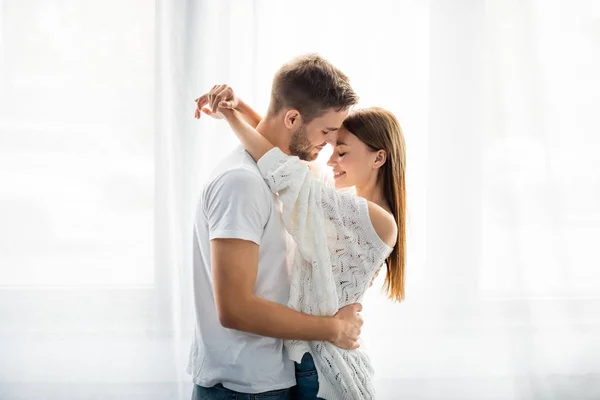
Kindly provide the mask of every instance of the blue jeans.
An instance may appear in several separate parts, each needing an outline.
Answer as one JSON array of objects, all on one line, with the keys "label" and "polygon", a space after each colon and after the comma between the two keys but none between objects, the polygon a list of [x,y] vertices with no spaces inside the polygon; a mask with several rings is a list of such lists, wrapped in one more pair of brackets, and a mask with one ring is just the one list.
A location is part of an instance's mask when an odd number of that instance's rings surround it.
[{"label": "blue jeans", "polygon": [[302,357],[301,363],[295,363],[295,369],[297,385],[291,389],[293,399],[298,400],[312,400],[319,399],[317,395],[319,388],[319,384],[317,372],[312,355],[307,352]]},{"label": "blue jeans", "polygon": [[220,384],[208,388],[197,385],[194,385],[192,396],[192,400],[287,400],[291,398],[290,396],[291,390],[290,388],[254,394],[249,394],[241,393],[225,388]]}]

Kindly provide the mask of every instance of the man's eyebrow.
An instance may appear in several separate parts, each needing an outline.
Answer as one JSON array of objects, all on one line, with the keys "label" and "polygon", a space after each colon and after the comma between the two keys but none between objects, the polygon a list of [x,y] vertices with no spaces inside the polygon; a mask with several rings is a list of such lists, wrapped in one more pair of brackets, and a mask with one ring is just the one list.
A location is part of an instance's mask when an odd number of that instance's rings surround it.
[{"label": "man's eyebrow", "polygon": [[328,127],[324,129],[331,131],[339,130],[341,128],[339,127]]}]

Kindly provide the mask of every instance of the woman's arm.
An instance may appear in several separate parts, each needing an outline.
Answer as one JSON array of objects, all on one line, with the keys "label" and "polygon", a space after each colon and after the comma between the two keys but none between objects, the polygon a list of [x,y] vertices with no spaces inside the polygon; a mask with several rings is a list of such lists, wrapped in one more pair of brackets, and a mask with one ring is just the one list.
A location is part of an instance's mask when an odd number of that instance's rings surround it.
[{"label": "woman's arm", "polygon": [[[370,224],[383,244],[390,246],[395,244],[396,233],[395,222],[382,207],[350,193],[337,192],[333,187],[326,185],[312,175],[307,166],[296,157],[285,155],[279,148],[274,148],[265,154],[257,163],[263,177],[269,186],[272,192],[277,193],[282,206],[283,223],[286,229],[294,238],[300,249],[309,255],[320,241],[315,232],[322,230],[324,221],[332,224],[340,236],[354,237],[357,230],[365,230],[365,224]],[[318,222],[315,218],[322,219]]]},{"label": "woman's arm", "polygon": [[239,111],[222,108],[218,108],[240,141],[243,147],[245,148],[255,161],[258,161],[266,153],[274,147],[273,144],[243,120],[240,112]]},{"label": "woman's arm", "polygon": [[246,103],[240,99],[236,110],[239,111],[242,117],[252,128],[256,128],[262,119],[262,117],[253,109]]},{"label": "woman's arm", "polygon": [[[314,232],[320,226],[310,226],[312,221],[307,216],[312,212],[323,210],[325,218],[333,222],[339,232],[352,231],[355,224],[347,224],[349,215],[358,218],[360,213],[360,205],[357,197],[348,193],[337,192],[333,187],[326,186],[311,174],[307,166],[296,157],[287,156],[278,150],[270,153],[263,159],[264,155],[275,147],[258,132],[243,121],[239,112],[234,110],[219,108],[221,112],[244,147],[258,164],[259,169],[273,192],[278,194],[283,207],[283,220],[287,230],[296,240],[299,245],[307,243],[307,249],[311,249],[315,244]],[[383,209],[377,205],[367,201],[366,215],[382,242],[389,246],[394,246],[397,236],[395,223]]]}]

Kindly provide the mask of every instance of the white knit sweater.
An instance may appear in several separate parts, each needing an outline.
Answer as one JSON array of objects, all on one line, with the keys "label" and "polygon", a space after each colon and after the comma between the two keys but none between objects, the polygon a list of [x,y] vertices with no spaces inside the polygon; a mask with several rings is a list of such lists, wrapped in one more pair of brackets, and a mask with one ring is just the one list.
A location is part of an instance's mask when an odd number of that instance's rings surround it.
[{"label": "white knit sweater", "polygon": [[[286,155],[276,146],[258,161],[259,169],[273,192],[278,194],[282,205],[282,215],[285,228],[292,235],[297,246],[293,262],[290,295],[288,306],[298,311],[319,316],[333,316],[340,308],[353,303],[360,302],[374,275],[392,251],[378,236],[370,220],[367,201],[350,193],[342,193],[316,179],[305,164],[296,157]],[[364,400],[373,399],[375,395],[372,381],[373,369],[367,354],[361,349],[346,351],[324,341],[286,341],[285,345],[292,360],[299,362],[307,351],[312,355],[318,372],[319,384],[318,396],[327,400]]]}]

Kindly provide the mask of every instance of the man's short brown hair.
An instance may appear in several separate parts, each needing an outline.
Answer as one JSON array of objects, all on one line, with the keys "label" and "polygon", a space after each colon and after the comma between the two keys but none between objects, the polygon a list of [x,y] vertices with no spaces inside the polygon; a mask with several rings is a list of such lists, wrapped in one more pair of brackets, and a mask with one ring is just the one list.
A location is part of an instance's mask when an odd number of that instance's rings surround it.
[{"label": "man's short brown hair", "polygon": [[273,115],[285,108],[293,108],[298,110],[302,116],[305,123],[307,123],[331,109],[338,111],[346,110],[358,102],[358,97],[352,88],[347,76],[329,62],[317,54],[309,54],[298,57],[281,67],[276,74],[273,81],[269,114]]}]

